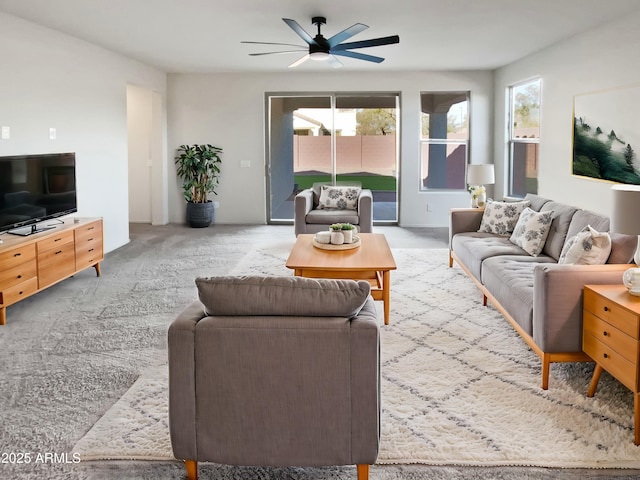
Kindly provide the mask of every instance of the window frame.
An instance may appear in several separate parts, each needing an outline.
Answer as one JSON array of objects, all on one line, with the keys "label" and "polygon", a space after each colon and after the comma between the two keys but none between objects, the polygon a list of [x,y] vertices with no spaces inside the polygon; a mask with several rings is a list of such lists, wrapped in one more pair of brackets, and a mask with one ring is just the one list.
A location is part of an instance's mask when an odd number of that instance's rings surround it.
[{"label": "window frame", "polygon": [[[452,90],[450,91],[420,91],[420,135],[419,146],[420,150],[419,159],[419,185],[418,187],[420,192],[448,191],[466,191],[466,172],[467,166],[470,162],[471,116],[472,107],[471,96],[471,91],[467,90]],[[422,106],[422,96],[426,94],[443,95],[466,95],[466,126],[467,134],[465,140],[444,138],[424,137],[422,132],[423,118],[424,112]],[[430,187],[425,185],[424,181],[428,172],[423,172],[424,162],[424,152],[429,150],[429,145],[444,145],[447,149],[451,146],[465,146],[465,151],[464,168],[462,174],[462,183],[460,187]]]},{"label": "window frame", "polygon": [[[541,126],[542,98],[542,77],[534,77],[508,86],[507,91],[506,122],[507,120],[507,169],[508,175],[507,196],[514,198],[522,198],[528,193],[537,194],[538,190],[538,182],[539,150]],[[537,127],[538,131],[537,137],[532,138],[528,137],[514,137],[515,125],[514,92],[518,89],[534,83],[538,83],[538,123]],[[515,165],[515,156],[514,152],[517,147],[523,147],[531,150],[530,146],[534,146],[535,165],[536,177],[526,177],[526,165],[523,182],[525,192],[514,192],[515,179],[514,174],[516,169]],[[534,178],[535,182],[535,187],[530,190],[527,187],[527,178]]]}]

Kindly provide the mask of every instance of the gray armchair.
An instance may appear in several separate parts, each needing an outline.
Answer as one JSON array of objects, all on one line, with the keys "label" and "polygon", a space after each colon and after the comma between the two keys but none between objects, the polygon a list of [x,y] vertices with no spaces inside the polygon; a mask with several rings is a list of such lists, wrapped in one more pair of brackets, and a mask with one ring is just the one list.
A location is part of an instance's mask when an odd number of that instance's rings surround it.
[{"label": "gray armchair", "polygon": [[[371,234],[373,225],[373,196],[370,189],[361,189],[357,202],[356,209],[345,209],[331,208],[327,209],[319,208],[320,192],[322,185],[329,185],[325,183],[314,183],[312,188],[306,189],[297,194],[294,201],[294,228],[296,236],[302,233],[316,233],[320,231],[328,230],[329,226],[334,223],[350,223],[357,226],[359,232]],[[336,182],[336,186],[358,186],[351,182]]]},{"label": "gray armchair", "polygon": [[176,458],[184,460],[189,480],[197,479],[197,461],[249,466],[320,466],[357,464],[358,480],[368,479],[369,466],[377,460],[380,434],[379,325],[368,282],[347,280],[325,280],[296,277],[249,277],[200,278],[196,280],[200,301],[189,306],[171,323],[168,334],[169,376],[169,418],[172,447]]}]

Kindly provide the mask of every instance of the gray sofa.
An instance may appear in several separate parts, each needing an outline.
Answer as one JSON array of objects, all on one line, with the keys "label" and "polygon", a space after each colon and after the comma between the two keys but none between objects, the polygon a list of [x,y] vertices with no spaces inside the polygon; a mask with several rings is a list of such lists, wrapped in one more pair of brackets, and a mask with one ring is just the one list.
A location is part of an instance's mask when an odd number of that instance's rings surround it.
[{"label": "gray sofa", "polygon": [[357,464],[358,480],[368,479],[369,466],[377,459],[380,435],[379,324],[368,281],[249,276],[201,278],[196,280],[200,300],[187,307],[171,324],[168,333],[169,377],[169,416],[171,443],[175,457],[184,460],[189,480],[197,478],[197,461],[235,465],[280,466],[320,466]]},{"label": "gray sofa", "polygon": [[609,218],[598,214],[529,194],[525,198],[531,209],[537,212],[553,211],[553,219],[542,251],[534,257],[510,241],[510,236],[479,232],[483,213],[482,209],[453,209],[450,214],[450,233],[449,266],[455,261],[476,284],[483,294],[483,305],[489,300],[506,318],[542,361],[542,389],[548,389],[550,364],[556,362],[587,361],[591,360],[582,350],[582,297],[584,284],[622,284],[622,273],[629,268],[637,242],[637,237],[611,233],[611,251],[606,264],[598,265],[557,264],[565,242],[589,225],[602,232],[609,230]]},{"label": "gray sofa", "polygon": [[[304,234],[311,234],[328,230],[331,224],[338,223],[350,223],[357,226],[358,231],[364,233],[371,233],[373,225],[373,195],[371,189],[361,189],[357,202],[357,209],[339,209],[333,208],[327,209],[319,208],[320,190],[323,185],[329,185],[325,182],[317,182],[310,188],[303,190],[297,194],[294,200],[294,225],[295,235]],[[361,187],[352,182],[336,182],[335,186],[354,186]]]}]

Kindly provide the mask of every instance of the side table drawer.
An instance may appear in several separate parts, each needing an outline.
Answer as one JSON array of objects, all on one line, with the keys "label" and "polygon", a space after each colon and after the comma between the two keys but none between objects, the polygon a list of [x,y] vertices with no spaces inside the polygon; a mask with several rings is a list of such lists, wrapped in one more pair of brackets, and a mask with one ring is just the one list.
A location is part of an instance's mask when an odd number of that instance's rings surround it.
[{"label": "side table drawer", "polygon": [[638,340],[639,338],[639,316],[602,296],[596,294],[585,288],[584,303],[584,308],[598,317]]},{"label": "side table drawer", "polygon": [[585,334],[583,337],[583,351],[628,388],[635,392],[638,392],[637,377],[637,365],[629,361],[612,349],[591,335]]},{"label": "side table drawer", "polygon": [[584,334],[593,336],[609,348],[615,351],[634,364],[638,358],[639,343],[635,339],[619,330],[615,327],[592,314],[592,312],[584,311],[583,322]]},{"label": "side table drawer", "polygon": [[38,281],[35,277],[13,286],[1,292],[0,293],[0,303],[6,306],[15,303],[37,291]]}]

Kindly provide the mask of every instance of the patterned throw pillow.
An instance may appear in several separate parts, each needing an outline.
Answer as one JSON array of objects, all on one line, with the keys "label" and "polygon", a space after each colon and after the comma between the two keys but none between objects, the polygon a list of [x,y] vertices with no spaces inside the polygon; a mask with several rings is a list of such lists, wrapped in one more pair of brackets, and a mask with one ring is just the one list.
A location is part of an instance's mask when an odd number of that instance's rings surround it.
[{"label": "patterned throw pillow", "polygon": [[489,233],[501,235],[507,235],[512,233],[519,218],[523,210],[530,205],[530,201],[512,202],[499,202],[488,200],[486,205],[478,232]]},{"label": "patterned throw pillow", "polygon": [[537,212],[527,207],[521,214],[510,238],[511,242],[520,247],[532,256],[538,256],[543,248],[550,229],[553,218],[554,212],[551,210],[543,212]]},{"label": "patterned throw pillow", "polygon": [[325,209],[357,210],[358,199],[362,188],[349,186],[340,186],[322,185],[320,195],[318,209]]},{"label": "patterned throw pillow", "polygon": [[563,264],[590,265],[598,265],[606,263],[611,251],[612,244],[610,235],[606,232],[598,232],[589,225],[577,234],[566,241],[559,258],[558,263]]}]

